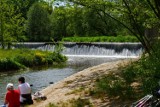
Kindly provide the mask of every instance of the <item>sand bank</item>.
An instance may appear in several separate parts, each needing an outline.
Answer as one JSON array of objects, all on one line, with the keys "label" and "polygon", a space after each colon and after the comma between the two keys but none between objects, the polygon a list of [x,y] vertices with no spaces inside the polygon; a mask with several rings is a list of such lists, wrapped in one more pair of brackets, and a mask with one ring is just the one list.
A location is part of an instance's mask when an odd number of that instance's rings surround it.
[{"label": "sand bank", "polygon": [[[70,76],[56,83],[51,85],[40,92],[43,93],[47,98],[47,100],[43,101],[36,102],[36,100],[33,105],[29,106],[30,107],[47,107],[49,103],[52,103],[57,105],[63,102],[67,102],[69,100],[74,98],[75,99],[80,98],[78,97],[83,96],[82,92],[78,94],[76,93],[75,95],[74,91],[82,87],[83,87],[86,89],[91,86],[93,87],[94,86],[94,82],[96,78],[108,73],[112,71],[118,71],[118,68],[124,66],[128,65],[131,62],[137,60],[135,59],[124,59],[126,60],[122,60],[111,62],[106,63],[92,67],[86,69]],[[92,103],[96,103],[94,105],[98,107],[100,107],[100,103],[97,103],[101,101],[94,101],[93,99]]]}]

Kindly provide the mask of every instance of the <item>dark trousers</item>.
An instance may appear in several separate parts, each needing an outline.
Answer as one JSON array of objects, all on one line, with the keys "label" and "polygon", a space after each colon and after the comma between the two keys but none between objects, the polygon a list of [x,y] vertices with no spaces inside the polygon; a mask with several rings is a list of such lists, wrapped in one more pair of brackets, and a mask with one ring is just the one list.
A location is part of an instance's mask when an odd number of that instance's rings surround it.
[{"label": "dark trousers", "polygon": [[21,94],[22,97],[26,99],[27,100],[25,100],[22,102],[20,102],[21,106],[22,107],[24,107],[24,105],[28,105],[33,104],[33,100],[32,99],[31,94]]}]

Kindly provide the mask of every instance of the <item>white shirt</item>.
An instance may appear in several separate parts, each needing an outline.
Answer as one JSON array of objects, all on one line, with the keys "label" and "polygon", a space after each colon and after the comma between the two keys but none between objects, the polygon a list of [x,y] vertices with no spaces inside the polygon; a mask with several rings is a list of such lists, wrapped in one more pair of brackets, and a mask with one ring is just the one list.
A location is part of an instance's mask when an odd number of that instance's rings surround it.
[{"label": "white shirt", "polygon": [[[23,83],[19,85],[18,88],[20,92],[20,94],[30,94],[31,92],[31,88],[29,84],[30,83]],[[22,102],[26,99],[25,98],[24,99],[21,95],[20,98],[20,102]]]}]

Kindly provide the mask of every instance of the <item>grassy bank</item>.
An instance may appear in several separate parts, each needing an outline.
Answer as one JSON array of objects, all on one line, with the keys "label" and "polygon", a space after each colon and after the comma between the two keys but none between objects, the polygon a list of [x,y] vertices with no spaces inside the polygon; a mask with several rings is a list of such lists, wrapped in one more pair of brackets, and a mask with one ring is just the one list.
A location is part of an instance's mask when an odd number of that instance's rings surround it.
[{"label": "grassy bank", "polygon": [[54,52],[50,52],[37,50],[21,49],[6,50],[2,50],[1,48],[0,53],[0,70],[4,71],[11,70],[15,70],[24,69],[28,67],[31,67],[45,65],[49,65],[53,64],[62,63],[66,61],[67,59],[66,57],[61,55],[61,54]]},{"label": "grassy bank", "polygon": [[145,55],[139,60],[124,68],[120,68],[118,73],[111,73],[108,75],[104,75],[104,76],[97,79],[95,87],[90,92],[91,94],[89,95],[98,96],[103,95],[107,95],[111,97],[118,97],[121,99],[128,100],[126,99],[131,99],[135,101],[143,97],[148,94],[153,94],[159,86],[160,76],[160,48],[159,50],[160,43],[157,43],[154,48],[155,50],[154,54],[150,55]]},{"label": "grassy bank", "polygon": [[63,38],[63,41],[66,42],[138,42],[137,38],[133,36],[124,36],[118,35],[120,36],[104,36],[90,37],[67,37]]},{"label": "grassy bank", "polygon": [[110,73],[98,77],[95,81],[93,87],[83,86],[83,87],[73,91],[71,94],[76,94],[74,95],[80,94],[80,97],[77,99],[71,99],[66,102],[65,101],[60,103],[56,104],[53,102],[46,107],[86,107],[84,106],[91,107],[98,107],[96,106],[92,106],[96,103],[92,101],[95,100],[102,101],[102,103],[106,104],[106,101],[110,101],[109,104],[117,105],[124,106],[124,105],[128,107],[134,102],[135,102],[141,98],[148,94],[152,94],[153,90],[158,86],[158,80],[160,80],[154,77],[160,75],[160,70],[158,59],[154,59],[156,58],[152,56],[146,57],[146,56],[141,59],[137,61],[132,63],[128,66],[119,68],[118,71],[110,71]]},{"label": "grassy bank", "polygon": [[[81,91],[80,95],[81,94],[80,98],[76,99],[71,99],[69,103],[74,106],[65,106],[68,107],[83,107],[87,105],[89,107],[95,107],[90,104],[94,103],[95,102],[89,100],[92,99],[97,99],[101,99],[104,104],[108,101],[110,101],[112,105],[113,104],[115,103],[121,105],[131,106],[132,103],[138,100],[148,94],[153,94],[159,86],[158,81],[159,83],[160,77],[160,51],[159,46],[160,48],[160,43],[157,43],[154,48],[155,50],[154,54],[150,55],[151,56],[147,55],[142,56],[142,58],[135,62],[133,62],[129,65],[125,67],[121,67],[116,71],[110,71],[110,73],[99,76],[94,82],[94,85],[86,91],[87,88],[83,86],[76,94],[80,91]],[[62,106],[57,106],[53,104],[51,104],[47,107],[64,107]]]}]

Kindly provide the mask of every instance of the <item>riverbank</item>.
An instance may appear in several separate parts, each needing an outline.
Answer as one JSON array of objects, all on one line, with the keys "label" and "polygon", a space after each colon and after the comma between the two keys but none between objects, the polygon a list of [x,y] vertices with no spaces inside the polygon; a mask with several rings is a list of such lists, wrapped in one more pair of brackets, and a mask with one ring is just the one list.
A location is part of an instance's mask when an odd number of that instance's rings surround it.
[{"label": "riverbank", "polygon": [[22,48],[23,49],[0,49],[0,71],[1,69],[0,73],[2,71],[14,71],[22,69],[30,68],[38,66],[42,66],[55,65],[61,63],[65,63],[67,61],[67,57],[64,56],[58,52],[54,51],[56,52],[43,51],[39,50],[34,50]]},{"label": "riverbank", "polygon": [[[34,101],[34,104],[29,107],[58,107],[64,107],[65,104],[65,107],[71,107],[71,103],[75,100],[79,98],[82,99],[89,100],[89,101],[93,106],[94,107],[99,107],[114,106],[118,107],[115,105],[119,103],[116,103],[112,100],[108,98],[103,99],[99,98],[100,99],[94,98],[93,99],[90,95],[89,97],[88,93],[87,93],[90,88],[94,87],[95,84],[94,83],[97,78],[103,76],[101,75],[107,74],[111,72],[118,72],[119,67],[122,67],[127,65],[131,63],[133,60],[129,59],[123,60],[118,61],[105,63],[97,66],[91,67],[66,78],[63,80],[51,85],[40,92],[43,93],[47,98],[47,100],[43,101]],[[125,101],[121,102],[122,105],[126,105],[132,102],[126,102]],[[49,106],[49,104],[53,104],[57,106]]]},{"label": "riverbank", "polygon": [[66,42],[75,42],[79,43],[84,42],[89,42],[87,43],[92,42],[139,42],[137,38],[135,36],[127,35],[125,36],[119,35],[117,36],[94,36],[90,37],[92,36],[86,37],[77,37],[79,36],[73,37],[67,37],[63,38],[63,41]]}]

